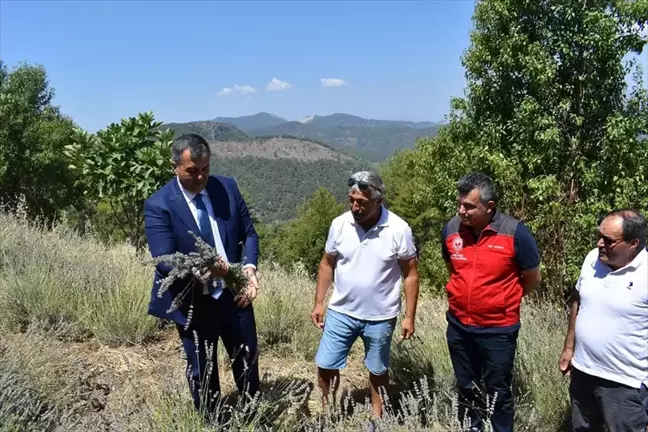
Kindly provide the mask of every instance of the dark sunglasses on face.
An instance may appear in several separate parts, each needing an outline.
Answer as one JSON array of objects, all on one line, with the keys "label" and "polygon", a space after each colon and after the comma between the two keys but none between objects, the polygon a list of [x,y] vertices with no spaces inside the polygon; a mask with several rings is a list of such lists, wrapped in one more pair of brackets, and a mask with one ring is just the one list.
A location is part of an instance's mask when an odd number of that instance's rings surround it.
[{"label": "dark sunglasses on face", "polygon": [[353,178],[349,178],[348,182],[348,186],[351,187],[357,184],[358,188],[362,191],[363,191],[367,190],[370,186],[376,189],[377,191],[382,192],[381,189],[365,181],[357,181]]},{"label": "dark sunglasses on face", "polygon": [[615,240],[608,238],[604,236],[600,233],[597,233],[598,240],[603,240],[604,245],[608,248],[612,249],[613,248],[617,245],[623,242],[624,240],[623,238]]}]

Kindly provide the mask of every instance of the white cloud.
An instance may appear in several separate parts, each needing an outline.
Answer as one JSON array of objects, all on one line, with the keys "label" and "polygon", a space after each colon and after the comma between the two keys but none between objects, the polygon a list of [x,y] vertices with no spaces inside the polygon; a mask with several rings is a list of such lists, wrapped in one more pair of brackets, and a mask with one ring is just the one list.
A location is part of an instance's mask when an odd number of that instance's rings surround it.
[{"label": "white cloud", "polygon": [[275,91],[275,92],[287,90],[291,88],[291,84],[287,82],[283,81],[280,80],[276,78],[272,78],[270,82],[266,85],[266,90],[269,91]]},{"label": "white cloud", "polygon": [[347,82],[341,79],[337,78],[321,78],[321,86],[324,87],[340,87],[348,84]]},{"label": "white cloud", "polygon": [[218,96],[225,96],[234,94],[247,95],[252,94],[257,92],[256,89],[248,85],[239,85],[235,84],[231,87],[226,87],[221,90],[218,94]]}]

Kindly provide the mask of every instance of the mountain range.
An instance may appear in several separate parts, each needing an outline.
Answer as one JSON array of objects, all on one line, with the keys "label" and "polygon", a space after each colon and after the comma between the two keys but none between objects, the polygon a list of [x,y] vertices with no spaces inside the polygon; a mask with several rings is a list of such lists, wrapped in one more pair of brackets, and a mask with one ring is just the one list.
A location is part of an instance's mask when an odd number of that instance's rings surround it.
[{"label": "mountain range", "polygon": [[279,126],[288,123],[293,123],[310,124],[315,126],[324,128],[341,127],[356,127],[360,126],[375,127],[403,127],[421,129],[437,126],[434,122],[419,122],[388,120],[382,120],[368,119],[353,115],[341,113],[337,113],[323,116],[317,115],[309,115],[297,120],[290,121],[274,114],[262,112],[257,114],[238,117],[218,117],[213,120],[217,122],[230,123],[247,132],[267,128]]},{"label": "mountain range", "polygon": [[345,151],[368,160],[379,162],[387,158],[397,150],[405,148],[412,148],[417,138],[436,135],[439,124],[432,122],[420,122],[368,119],[348,114],[338,113],[323,116],[317,115],[310,115],[294,121],[290,121],[276,115],[262,112],[258,114],[238,117],[217,117],[211,121],[233,125],[251,137],[270,136],[289,136],[314,140]]}]

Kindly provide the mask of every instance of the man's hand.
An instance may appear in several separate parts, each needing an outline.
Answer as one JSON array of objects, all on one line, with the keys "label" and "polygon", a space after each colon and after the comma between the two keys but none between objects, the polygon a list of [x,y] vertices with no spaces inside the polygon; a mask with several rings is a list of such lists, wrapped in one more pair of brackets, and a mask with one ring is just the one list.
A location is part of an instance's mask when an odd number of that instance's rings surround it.
[{"label": "man's hand", "polygon": [[246,307],[250,304],[256,299],[258,292],[259,284],[255,268],[248,267],[242,271],[248,276],[249,282],[245,294],[240,294],[235,297],[234,300],[237,305],[242,308]]},{"label": "man's hand", "polygon": [[413,318],[407,318],[407,317],[403,320],[402,325],[402,330],[401,334],[403,339],[406,340],[411,338],[415,331],[415,327],[414,320]]},{"label": "man's hand", "polygon": [[559,368],[562,373],[566,376],[570,376],[571,368],[571,362],[573,355],[573,349],[569,348],[564,348],[559,360]]},{"label": "man's hand", "polygon": [[217,278],[225,276],[228,273],[229,269],[229,264],[226,262],[221,259],[223,258],[219,258],[212,266],[209,270],[212,278]]},{"label": "man's hand", "polygon": [[313,323],[317,328],[322,329],[323,329],[324,325],[323,321],[324,313],[324,306],[320,304],[317,304],[313,309],[312,313],[311,314],[311,319]]}]

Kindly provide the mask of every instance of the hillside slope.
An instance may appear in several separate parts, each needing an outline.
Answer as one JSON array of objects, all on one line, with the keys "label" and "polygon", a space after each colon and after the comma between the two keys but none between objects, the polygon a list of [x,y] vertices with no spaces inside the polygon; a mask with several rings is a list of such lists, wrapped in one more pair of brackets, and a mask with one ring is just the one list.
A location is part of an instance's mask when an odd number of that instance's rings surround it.
[{"label": "hillside slope", "polygon": [[280,137],[272,137],[253,140],[247,142],[223,141],[211,142],[212,154],[211,167],[212,173],[235,177],[240,188],[247,192],[254,216],[265,223],[282,222],[295,218],[297,207],[308,198],[321,186],[328,188],[339,200],[345,200],[347,192],[346,180],[353,172],[371,168],[371,164],[339,153],[319,144],[304,140]]},{"label": "hillside slope", "polygon": [[196,121],[184,123],[166,123],[159,127],[159,129],[173,129],[176,137],[184,134],[193,133],[200,135],[208,141],[225,141],[229,140],[236,141],[246,141],[250,139],[245,133],[235,126],[228,123],[222,123],[211,121]]},{"label": "hillside slope", "polygon": [[257,128],[272,127],[287,122],[287,120],[276,115],[262,112],[254,115],[235,117],[218,117],[212,120],[215,122],[231,124],[242,130],[249,130]]},{"label": "hillside slope", "polygon": [[250,140],[246,142],[236,141],[216,141],[212,143],[212,149],[216,156],[227,158],[249,156],[275,160],[278,159],[291,159],[301,161],[317,161],[326,160],[342,162],[354,161],[351,157],[332,150],[332,149],[310,141],[286,137],[268,137]]},{"label": "hillside slope", "polygon": [[[273,158],[248,155],[222,157],[218,155],[218,150],[214,150],[211,163],[212,173],[234,177],[241,189],[246,191],[249,197],[253,215],[263,222],[267,223],[287,221],[295,217],[297,208],[321,186],[327,187],[340,201],[346,200],[347,188],[346,181],[351,174],[357,171],[371,168],[369,163],[353,159],[316,159],[306,160],[289,157],[279,157]],[[220,143],[211,145],[216,149]]]},{"label": "hillside slope", "polygon": [[436,135],[439,125],[431,122],[418,122],[368,119],[348,114],[338,113],[324,116],[316,115],[307,116],[295,121],[289,121],[277,115],[266,113],[259,113],[254,115],[237,117],[218,117],[210,121],[200,121],[185,123],[171,123],[167,125],[173,127],[178,133],[193,132],[198,133],[213,141],[247,141],[253,137],[281,136],[312,140],[346,154],[375,162],[382,162],[399,149],[412,148],[418,138]]},{"label": "hillside slope", "polygon": [[[272,135],[287,135],[320,141],[339,149],[343,149],[354,155],[373,161],[379,162],[385,160],[397,150],[405,148],[412,148],[418,138],[436,135],[439,125],[431,122],[418,122],[368,119],[344,113],[336,113],[328,116],[312,115],[304,117],[296,121],[288,121],[280,122],[280,117],[274,115],[271,121],[266,121],[266,117],[261,115],[242,117],[237,124],[244,132],[251,136]],[[235,123],[237,119],[229,119]]]},{"label": "hillside slope", "polygon": [[405,126],[345,126],[323,127],[311,122],[305,123],[294,121],[271,127],[252,129],[245,131],[249,135],[256,136],[267,135],[288,135],[321,141],[336,148],[349,151],[358,156],[372,161],[379,162],[385,160],[397,150],[407,148],[413,148],[417,138],[437,135],[438,126],[426,128],[417,128]]}]

